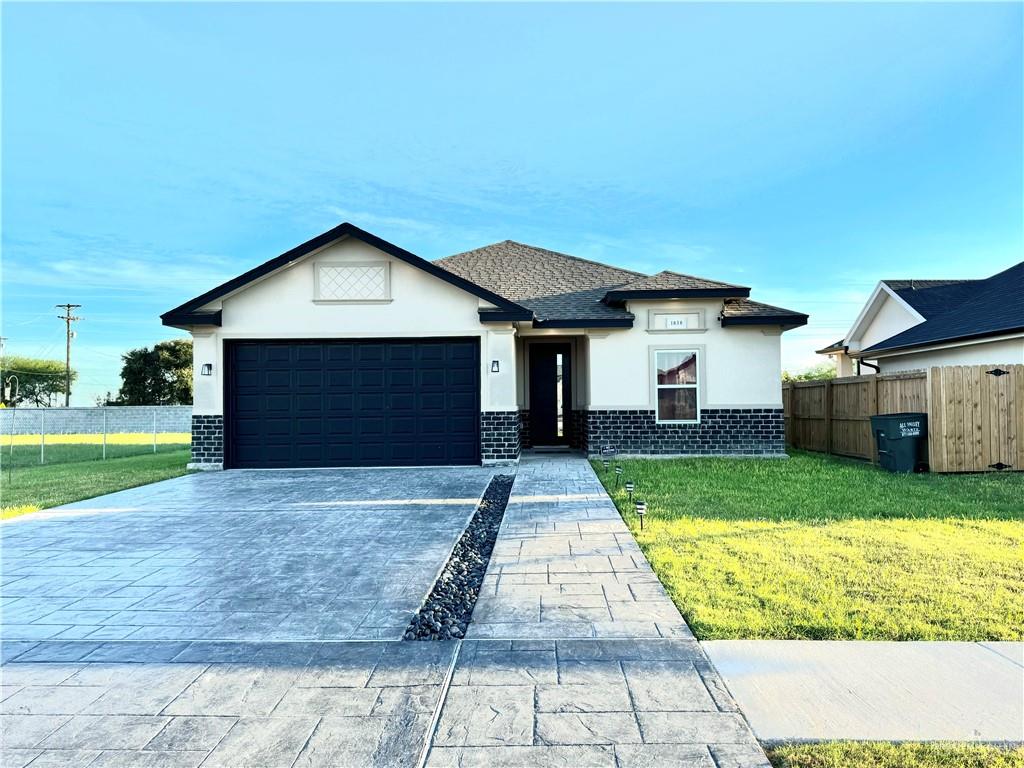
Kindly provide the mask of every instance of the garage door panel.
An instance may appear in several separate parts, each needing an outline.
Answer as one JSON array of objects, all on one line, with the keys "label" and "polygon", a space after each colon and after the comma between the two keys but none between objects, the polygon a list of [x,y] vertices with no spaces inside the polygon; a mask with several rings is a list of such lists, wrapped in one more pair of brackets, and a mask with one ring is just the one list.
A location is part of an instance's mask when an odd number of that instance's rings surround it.
[{"label": "garage door panel", "polygon": [[418,386],[441,389],[445,387],[446,381],[445,370],[441,368],[428,368],[422,369],[418,372]]},{"label": "garage door panel", "polygon": [[268,395],[263,398],[262,407],[262,411],[266,413],[290,413],[292,409],[292,396],[288,394],[282,395]]},{"label": "garage door panel", "polygon": [[263,386],[267,388],[290,388],[292,381],[292,371],[289,369],[281,370],[265,370],[263,378]]},{"label": "garage door panel", "polygon": [[314,388],[318,390],[322,389],[323,385],[323,373],[321,369],[309,370],[300,370],[295,371],[295,383],[298,388]]},{"label": "garage door panel", "polygon": [[354,434],[355,430],[355,418],[352,416],[332,416],[326,420],[326,437],[329,441],[333,436],[346,436]]},{"label": "garage door panel", "polygon": [[242,342],[230,345],[228,352],[228,463],[233,466],[256,467],[449,464],[456,463],[474,464],[479,462],[479,357],[477,340]]},{"label": "garage door panel", "polygon": [[442,403],[447,402],[447,410],[452,411],[468,411],[476,405],[476,392],[448,392],[442,399]]},{"label": "garage door panel", "polygon": [[356,386],[361,389],[366,388],[376,388],[383,387],[385,383],[385,379],[384,370],[377,368],[364,368],[358,370],[356,374]]}]

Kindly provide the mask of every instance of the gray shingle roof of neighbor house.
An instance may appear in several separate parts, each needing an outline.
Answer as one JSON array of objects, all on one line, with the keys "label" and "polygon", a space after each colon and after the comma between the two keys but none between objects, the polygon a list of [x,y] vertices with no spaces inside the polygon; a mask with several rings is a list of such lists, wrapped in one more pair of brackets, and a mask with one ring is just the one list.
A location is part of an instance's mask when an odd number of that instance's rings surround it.
[{"label": "gray shingle roof of neighbor house", "polygon": [[438,260],[435,263],[533,310],[539,326],[578,326],[582,321],[629,327],[634,317],[623,307],[627,299],[722,297],[730,299],[723,313],[723,324],[765,324],[776,322],[783,324],[804,325],[807,315],[748,300],[749,288],[668,271],[664,271],[652,276],[603,264],[562,253],[507,240]]},{"label": "gray shingle roof of neighbor house", "polygon": [[900,280],[885,280],[881,281],[926,319],[945,311],[951,303],[958,303],[970,297],[975,291],[980,280],[931,280],[904,279]]},{"label": "gray shingle roof of neighbor house", "polygon": [[996,335],[1024,330],[1024,261],[986,279],[934,287],[924,290],[938,290],[955,285],[959,291],[954,300],[946,300],[944,310],[929,316],[919,310],[927,319],[923,322],[864,350],[861,354],[929,345],[943,342]]}]

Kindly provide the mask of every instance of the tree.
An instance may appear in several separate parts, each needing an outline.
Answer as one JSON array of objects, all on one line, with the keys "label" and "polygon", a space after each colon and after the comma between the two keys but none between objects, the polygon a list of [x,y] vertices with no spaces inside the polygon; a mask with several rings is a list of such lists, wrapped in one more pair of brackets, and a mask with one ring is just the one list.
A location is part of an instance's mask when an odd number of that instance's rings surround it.
[{"label": "tree", "polygon": [[[10,356],[0,359],[0,373],[5,389],[10,376],[14,376],[17,380],[16,393],[13,379],[11,383],[10,399],[6,398],[6,388],[3,400],[4,405],[18,407],[51,407],[54,396],[63,396],[65,389],[65,361],[41,359],[17,356]],[[73,383],[77,377],[77,373],[72,369],[71,377]]]},{"label": "tree", "polygon": [[110,404],[121,405],[179,405],[192,403],[192,342],[184,338],[157,343],[151,348],[146,347],[131,350],[122,356],[123,364],[121,374],[122,383],[117,398]]},{"label": "tree", "polygon": [[828,380],[836,378],[836,366],[832,363],[821,363],[800,373],[792,374],[787,371],[783,371],[782,378],[783,382],[822,380]]}]

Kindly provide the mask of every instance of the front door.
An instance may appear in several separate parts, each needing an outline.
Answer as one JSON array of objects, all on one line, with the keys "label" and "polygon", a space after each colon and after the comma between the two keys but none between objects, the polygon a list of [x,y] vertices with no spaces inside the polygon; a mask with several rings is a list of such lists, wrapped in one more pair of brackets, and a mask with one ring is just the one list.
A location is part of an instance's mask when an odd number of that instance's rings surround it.
[{"label": "front door", "polygon": [[535,343],[530,345],[529,370],[529,412],[531,439],[533,446],[560,445],[569,444],[571,396],[571,346],[567,343]]}]

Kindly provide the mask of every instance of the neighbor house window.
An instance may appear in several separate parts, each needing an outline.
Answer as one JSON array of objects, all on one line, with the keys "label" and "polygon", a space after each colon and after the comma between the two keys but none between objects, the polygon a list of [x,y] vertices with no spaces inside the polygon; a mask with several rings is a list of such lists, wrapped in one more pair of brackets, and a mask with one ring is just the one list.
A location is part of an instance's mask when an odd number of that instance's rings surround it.
[{"label": "neighbor house window", "polygon": [[697,422],[699,417],[698,398],[698,354],[696,350],[656,350],[654,354],[656,379],[655,385],[657,422]]}]

